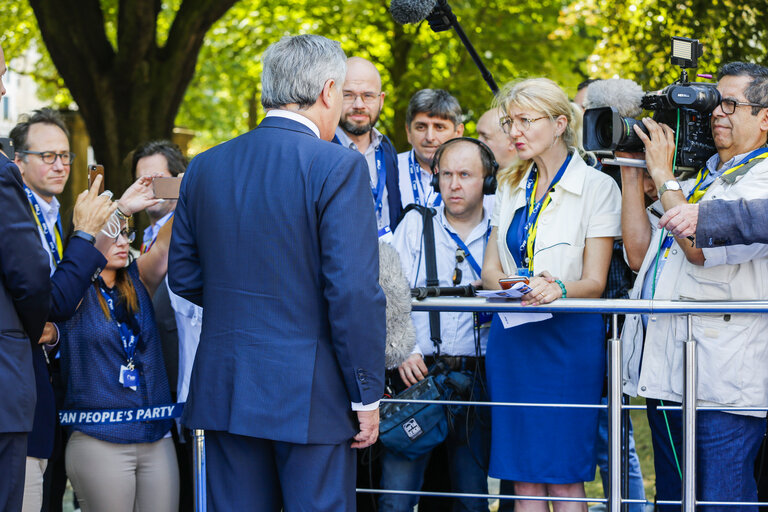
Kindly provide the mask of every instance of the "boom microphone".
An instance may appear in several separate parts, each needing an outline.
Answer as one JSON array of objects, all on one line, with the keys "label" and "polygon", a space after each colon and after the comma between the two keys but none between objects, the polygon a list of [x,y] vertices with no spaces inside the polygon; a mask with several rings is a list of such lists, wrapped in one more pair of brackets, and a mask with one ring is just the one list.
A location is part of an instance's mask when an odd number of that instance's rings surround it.
[{"label": "boom microphone", "polygon": [[436,0],[392,0],[390,6],[390,11],[393,18],[398,24],[414,24],[419,23],[425,19],[432,11],[436,4]]},{"label": "boom microphone", "polygon": [[608,79],[606,80],[599,80],[590,84],[587,89],[587,94],[584,105],[586,109],[606,107],[615,107],[622,117],[636,117],[642,112],[641,103],[644,93],[640,85],[633,81],[628,79]]}]

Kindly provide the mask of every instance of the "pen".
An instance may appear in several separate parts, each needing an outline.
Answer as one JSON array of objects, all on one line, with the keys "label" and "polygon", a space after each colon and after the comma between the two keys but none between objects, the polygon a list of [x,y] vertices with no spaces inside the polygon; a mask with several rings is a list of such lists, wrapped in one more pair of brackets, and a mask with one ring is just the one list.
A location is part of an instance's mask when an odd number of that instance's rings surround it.
[{"label": "pen", "polygon": [[[662,214],[660,213],[655,209],[651,206],[649,206],[646,210],[656,217],[660,219],[662,218]],[[692,236],[687,236],[686,238],[691,241],[694,245],[695,247],[695,238]]]}]

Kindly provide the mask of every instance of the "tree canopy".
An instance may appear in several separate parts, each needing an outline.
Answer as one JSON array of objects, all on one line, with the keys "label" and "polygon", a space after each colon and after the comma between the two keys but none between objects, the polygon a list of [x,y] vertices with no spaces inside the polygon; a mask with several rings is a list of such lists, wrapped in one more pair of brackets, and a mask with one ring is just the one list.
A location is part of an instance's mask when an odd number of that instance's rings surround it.
[{"label": "tree canopy", "polygon": [[[170,136],[174,123],[196,131],[195,150],[200,150],[253,128],[263,115],[260,105],[260,54],[273,42],[288,34],[317,33],[340,41],[347,54],[365,57],[378,64],[387,96],[379,127],[403,150],[405,146],[404,112],[411,95],[422,87],[445,88],[458,98],[473,129],[473,121],[488,107],[493,96],[453,31],[435,33],[425,24],[400,26],[388,14],[389,0],[347,0],[332,2],[310,2],[303,0],[87,0],[6,0],[8,19],[15,20],[0,40],[10,58],[34,44],[41,55],[31,71],[41,86],[42,96],[58,105],[76,104],[89,130],[97,159],[114,167],[139,141]],[[679,72],[668,63],[670,35],[699,38],[706,47],[698,72],[714,73],[723,61],[744,60],[767,64],[768,6],[764,0],[528,0],[518,2],[453,0],[451,5],[468,36],[499,84],[527,76],[548,76],[559,83],[572,95],[582,79],[618,77],[635,79],[648,90],[674,82]]]}]

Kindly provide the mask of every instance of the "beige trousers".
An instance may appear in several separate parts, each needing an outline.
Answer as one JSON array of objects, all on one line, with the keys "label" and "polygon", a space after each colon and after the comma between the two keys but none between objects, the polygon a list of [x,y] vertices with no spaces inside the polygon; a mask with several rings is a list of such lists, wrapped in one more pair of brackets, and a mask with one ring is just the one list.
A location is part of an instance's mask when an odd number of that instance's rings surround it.
[{"label": "beige trousers", "polygon": [[22,512],[40,512],[42,506],[43,496],[43,476],[49,460],[31,457],[27,457],[26,461],[25,480]]},{"label": "beige trousers", "polygon": [[77,431],[71,437],[66,448],[66,470],[83,512],[174,512],[178,511],[179,491],[179,473],[173,442],[170,437],[151,443],[120,444],[101,441]]}]

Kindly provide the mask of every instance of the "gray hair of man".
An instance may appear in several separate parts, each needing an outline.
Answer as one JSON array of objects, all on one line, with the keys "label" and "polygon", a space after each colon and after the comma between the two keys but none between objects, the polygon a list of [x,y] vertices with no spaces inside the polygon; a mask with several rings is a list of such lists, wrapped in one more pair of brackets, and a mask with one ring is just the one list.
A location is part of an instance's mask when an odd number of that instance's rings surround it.
[{"label": "gray hair of man", "polygon": [[323,90],[324,85],[329,79],[333,79],[339,88],[344,84],[346,72],[346,56],[339,43],[318,35],[298,35],[284,37],[279,41],[271,45],[264,53],[262,59],[262,104],[265,109],[279,108],[289,104],[298,104],[300,109],[305,109],[314,105]]},{"label": "gray hair of man", "polygon": [[424,113],[431,117],[436,117],[450,121],[456,126],[463,122],[463,117],[461,108],[457,99],[445,90],[439,89],[422,89],[414,94],[410,100],[406,112],[406,125],[409,126],[416,115],[420,113]]}]

